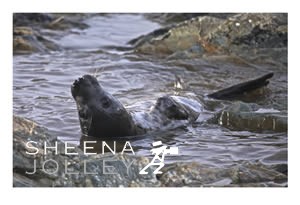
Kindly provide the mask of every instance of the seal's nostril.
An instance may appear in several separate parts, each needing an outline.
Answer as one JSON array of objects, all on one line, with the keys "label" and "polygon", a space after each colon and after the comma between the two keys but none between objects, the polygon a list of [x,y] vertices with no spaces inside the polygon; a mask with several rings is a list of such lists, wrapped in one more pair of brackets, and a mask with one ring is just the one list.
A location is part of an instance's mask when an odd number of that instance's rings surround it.
[{"label": "seal's nostril", "polygon": [[79,80],[75,80],[72,86],[73,87],[77,87],[79,82],[77,81]]}]

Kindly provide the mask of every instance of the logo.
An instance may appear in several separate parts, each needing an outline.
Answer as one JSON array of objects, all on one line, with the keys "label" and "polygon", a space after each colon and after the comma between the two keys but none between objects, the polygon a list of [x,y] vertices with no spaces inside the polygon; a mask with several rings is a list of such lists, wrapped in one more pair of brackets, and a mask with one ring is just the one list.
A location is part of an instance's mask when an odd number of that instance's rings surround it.
[{"label": "logo", "polygon": [[173,147],[167,148],[167,146],[166,145],[162,145],[162,142],[160,141],[155,141],[157,142],[153,142],[152,144],[154,148],[150,150],[152,153],[152,155],[155,155],[149,164],[144,167],[139,173],[139,174],[143,175],[148,174],[147,169],[152,166],[158,166],[154,172],[152,173],[157,174],[161,174],[163,173],[159,170],[165,165],[164,162],[165,155],[169,154],[170,155],[178,155],[179,151],[178,152],[178,147]]},{"label": "logo", "polygon": [[[150,151],[154,156],[150,163],[146,165],[143,169],[138,172],[142,175],[148,174],[147,169],[151,167],[157,167],[153,173],[156,174],[162,174],[161,170],[164,166],[164,160],[166,155],[178,155],[178,147],[170,147],[163,145],[161,141],[156,141],[152,143],[153,148]],[[85,159],[83,160],[82,165],[76,172],[69,169],[69,164],[68,159],[65,159],[64,163],[60,163],[54,159],[48,158],[44,162],[43,158],[39,163],[41,163],[41,171],[47,174],[54,174],[58,173],[59,169],[62,168],[65,174],[98,174],[98,172],[93,173],[87,171],[87,160]],[[65,148],[63,154],[67,156],[76,155],[80,155],[77,152],[76,147],[72,146],[69,142],[63,142],[62,145],[56,141],[54,146],[48,145],[45,141],[44,143],[43,152],[44,156],[51,152],[51,156],[57,155],[61,152],[61,148]],[[109,163],[118,161],[122,162],[128,173],[129,167],[133,164],[133,160],[129,165],[126,161],[105,158],[102,164],[102,174],[117,174],[117,171],[107,171],[108,168],[116,170],[116,167],[106,164]],[[25,153],[29,155],[38,156],[36,155],[41,154],[39,148],[35,147],[36,142],[32,141],[26,142],[26,149]],[[83,154],[87,156],[90,155],[96,155],[99,153],[93,152],[89,152],[87,151],[92,150],[96,147],[86,144],[96,144],[96,141],[85,141],[83,144]],[[105,155],[105,147],[111,154],[116,155],[116,141],[113,141],[113,148],[104,141],[101,142],[102,148],[102,154]],[[135,155],[135,153],[129,141],[126,141],[120,154],[128,153],[129,152]],[[37,165],[37,160],[34,156],[33,165],[33,171],[26,171],[25,173],[30,175],[35,174],[38,168]]]}]

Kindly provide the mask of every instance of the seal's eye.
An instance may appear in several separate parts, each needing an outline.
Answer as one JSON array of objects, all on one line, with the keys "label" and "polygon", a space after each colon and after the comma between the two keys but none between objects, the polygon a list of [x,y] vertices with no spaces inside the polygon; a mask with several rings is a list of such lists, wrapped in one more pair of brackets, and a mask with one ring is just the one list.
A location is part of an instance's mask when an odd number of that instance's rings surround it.
[{"label": "seal's eye", "polygon": [[104,108],[108,108],[110,105],[111,104],[109,99],[108,98],[104,98],[102,101],[102,107]]},{"label": "seal's eye", "polygon": [[175,106],[177,105],[172,104],[171,106],[170,104],[168,108],[173,111],[175,111],[177,107]]}]

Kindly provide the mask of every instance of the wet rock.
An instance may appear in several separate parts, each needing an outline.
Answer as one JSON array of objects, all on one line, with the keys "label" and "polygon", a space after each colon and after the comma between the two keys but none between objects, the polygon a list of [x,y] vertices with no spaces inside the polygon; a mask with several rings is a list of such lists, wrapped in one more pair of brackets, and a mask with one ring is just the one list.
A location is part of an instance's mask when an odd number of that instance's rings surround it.
[{"label": "wet rock", "polygon": [[[137,52],[148,54],[172,54],[176,52],[182,51],[186,51],[190,49],[196,48],[201,52],[197,54],[202,55],[205,50],[203,46],[199,43],[199,39],[200,35],[207,36],[208,32],[217,28],[224,20],[218,18],[210,17],[199,17],[177,24],[177,25],[159,29],[145,36],[135,39],[129,42],[135,46]],[[213,47],[211,50],[215,50]]]},{"label": "wet rock", "polygon": [[94,14],[74,14],[70,13],[72,14],[52,14],[53,18],[52,21],[44,25],[45,28],[57,30],[68,30],[76,28],[77,29],[85,29],[89,27],[88,25],[83,22],[85,19],[93,15]]},{"label": "wet rock", "polygon": [[[162,169],[163,174],[159,175],[153,174],[154,168],[149,169],[149,174],[141,175],[138,172],[150,162],[148,158],[129,154],[114,154],[109,153],[89,155],[82,153],[84,152],[73,144],[72,153],[77,153],[76,155],[65,154],[65,144],[49,134],[47,130],[36,123],[30,120],[14,116],[13,129],[13,186],[16,187],[159,187],[163,186],[172,187],[178,187],[187,186],[191,187],[210,186],[287,186],[287,165],[268,166],[258,163],[249,163],[245,162],[225,168],[208,166],[195,163],[174,163],[167,165]],[[37,155],[30,155],[25,152],[32,153],[33,149],[25,145],[30,141],[30,146],[36,147],[37,151]],[[45,148],[45,145],[53,147],[55,146],[56,141],[58,149],[50,148]]]},{"label": "wet rock", "polygon": [[37,52],[41,52],[43,53],[47,52],[61,50],[60,46],[55,43],[51,38],[65,35],[66,32],[72,29],[84,29],[88,27],[83,21],[88,15],[64,14],[57,14],[35,13],[14,13],[13,18],[14,27],[13,30],[13,54],[29,54]]},{"label": "wet rock", "polygon": [[52,20],[53,22],[53,18],[50,14],[42,13],[14,13],[13,16],[13,22],[14,26],[30,26],[43,24],[50,23]]},{"label": "wet rock", "polygon": [[35,51],[35,49],[31,44],[21,37],[15,37],[13,40],[13,50],[14,54],[20,54],[31,53]]},{"label": "wet rock", "polygon": [[225,109],[216,114],[214,118],[210,121],[218,124],[230,129],[235,130],[245,130],[257,132],[268,131],[283,132],[287,132],[287,114],[273,109],[265,109],[255,104],[239,102],[236,102],[231,105]]},{"label": "wet rock", "polygon": [[159,23],[163,25],[166,25],[172,23],[177,23],[197,17],[202,16],[209,16],[218,18],[225,19],[230,16],[235,15],[231,13],[147,13],[143,15],[146,17],[146,18]]},{"label": "wet rock", "polygon": [[[137,157],[133,155],[119,154],[114,155],[110,154],[85,155],[79,148],[75,147],[74,152],[78,155],[67,155],[64,151],[64,143],[57,140],[49,134],[47,130],[41,127],[36,123],[27,119],[14,116],[13,127],[13,168],[14,176],[13,185],[17,187],[22,186],[45,186],[49,187],[56,186],[75,186],[112,187],[123,186],[127,187],[134,186],[159,186],[160,183],[154,174],[144,175],[140,175],[139,172],[149,161],[146,157]],[[26,152],[32,153],[34,150],[28,147],[28,141],[30,147],[34,147],[38,150],[36,155],[30,155]],[[57,154],[55,149],[51,148],[45,148],[45,144],[54,148],[56,141],[58,144]],[[28,174],[34,172],[34,174]]]},{"label": "wet rock", "polygon": [[164,168],[164,173],[159,178],[163,186],[173,187],[192,186],[199,187],[203,186],[208,187],[212,186],[216,187],[221,186],[221,187],[228,186],[249,186],[253,187],[260,186],[287,186],[287,176],[260,163],[250,163],[246,162],[239,165],[234,165],[227,168],[218,168],[205,166],[195,163],[183,163],[173,164],[169,165]]},{"label": "wet rock", "polygon": [[[257,13],[253,14],[244,13],[242,14],[230,15],[225,19],[208,16],[200,17],[199,16],[186,21],[157,30],[162,32],[153,32],[147,35],[142,36],[129,43],[135,46],[137,52],[146,54],[163,55],[172,55],[173,58],[186,58],[197,57],[205,55],[237,55],[245,58],[250,59],[263,49],[265,54],[272,57],[273,49],[280,49],[282,55],[286,57],[287,40],[287,14],[261,14]],[[286,58],[281,59],[283,65],[287,61]]]},{"label": "wet rock", "polygon": [[[15,172],[20,173],[25,173],[25,170],[33,170],[33,160],[37,158],[37,164],[40,165],[42,164],[42,159],[44,155],[44,151],[42,147],[43,147],[44,143],[50,144],[52,142],[56,140],[56,138],[49,134],[49,132],[44,128],[40,126],[36,123],[30,120],[15,116],[13,118],[13,168]],[[28,142],[30,146],[34,146],[38,148],[38,152],[36,156],[26,154],[26,152],[30,152],[30,149],[26,145]]]},{"label": "wet rock", "polygon": [[16,137],[23,139],[35,141],[40,147],[45,141],[49,143],[56,140],[56,137],[52,136],[47,129],[44,128],[33,121],[28,119],[16,116],[13,116],[13,136]]},{"label": "wet rock", "polygon": [[228,169],[228,173],[230,177],[233,181],[232,180],[232,184],[246,185],[253,184],[257,183],[257,186],[263,186],[264,183],[272,183],[274,187],[276,183],[277,187],[278,185],[285,186],[287,185],[287,177],[286,175],[281,173],[274,170],[269,167],[259,163],[244,163],[244,164],[236,166],[234,166]]},{"label": "wet rock", "polygon": [[73,29],[74,28],[83,29],[88,28],[88,25],[82,22],[85,18],[89,16],[90,15],[78,14],[63,14],[55,13],[57,14],[41,13],[14,13],[13,16],[13,23],[15,27],[25,26],[30,27],[37,29],[44,28],[59,30]]},{"label": "wet rock", "polygon": [[28,178],[21,174],[19,174],[15,172],[13,174],[13,186],[16,187],[42,187],[42,184],[35,181],[35,180]]},{"label": "wet rock", "polygon": [[[258,52],[263,48],[265,55],[269,56],[273,56],[273,49],[282,49],[281,51],[282,56],[286,56],[287,40],[287,14],[239,14],[229,18],[213,32],[212,32],[210,36],[205,37],[204,40],[207,44],[219,47],[221,47],[224,53],[226,53],[238,55],[247,59],[251,59],[253,56],[257,56]],[[287,61],[283,59],[283,64]],[[279,60],[274,58],[273,60]]]},{"label": "wet rock", "polygon": [[15,27],[13,31],[13,36],[14,34],[13,41],[13,50],[14,54],[30,54],[36,52],[46,52],[60,49],[58,45],[51,41],[45,38],[37,32],[32,30],[32,28],[28,27]]},{"label": "wet rock", "polygon": [[64,184],[64,186],[82,186],[105,187],[130,187],[159,186],[160,182],[156,178],[156,177],[153,173],[148,175],[140,175],[139,171],[149,162],[147,158],[141,157],[137,157],[124,154],[112,155],[102,155],[97,155],[90,157],[85,161],[77,162],[75,167],[69,165],[69,169],[78,170],[79,173],[78,167],[84,167],[83,163],[85,163],[87,173],[91,174],[83,174],[75,175],[65,174],[66,180],[60,181],[56,181],[60,184]]},{"label": "wet rock", "polygon": [[[204,166],[197,163],[189,163],[191,164],[183,163],[179,163],[177,164],[172,164],[167,166],[162,169],[163,173],[159,178],[163,185],[163,186],[172,187],[181,187],[185,186],[194,187],[200,187],[205,185],[206,184],[210,184],[226,178],[222,177],[223,173],[218,169]],[[231,183],[230,179],[227,180],[223,182],[221,186],[227,185]]]}]

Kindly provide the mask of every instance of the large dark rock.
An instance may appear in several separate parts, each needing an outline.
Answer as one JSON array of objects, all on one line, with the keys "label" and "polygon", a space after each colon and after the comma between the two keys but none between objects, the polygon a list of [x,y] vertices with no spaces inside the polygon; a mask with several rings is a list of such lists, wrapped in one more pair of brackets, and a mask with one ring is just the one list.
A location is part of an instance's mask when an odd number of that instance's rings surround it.
[{"label": "large dark rock", "polygon": [[251,47],[256,48],[278,48],[287,46],[287,14],[262,14],[257,13],[253,14],[238,14],[229,18],[213,32],[211,36],[205,38],[211,43],[225,48],[229,45],[242,45]]},{"label": "large dark rock", "polygon": [[147,13],[143,15],[148,19],[159,23],[163,25],[169,25],[167,24],[177,23],[197,17],[202,16],[208,16],[224,19],[235,14],[231,13]]},{"label": "large dark rock", "polygon": [[134,45],[136,47],[136,51],[139,52],[149,54],[172,54],[176,52],[182,51],[195,50],[195,52],[199,54],[204,54],[205,50],[199,43],[199,37],[208,35],[210,31],[216,29],[224,20],[218,18],[210,17],[197,17],[185,22],[179,23],[174,26],[171,26],[164,28],[159,29],[147,35],[140,37],[129,42],[129,43]]},{"label": "large dark rock", "polygon": [[[168,55],[172,58],[184,58],[199,57],[205,55],[237,55],[251,60],[255,55],[256,59],[258,55],[270,57],[286,65],[287,63],[287,14],[275,14],[267,13],[263,14],[257,13],[244,13],[242,14],[228,15],[226,19],[209,16],[198,16],[189,20],[167,26],[148,34],[135,39],[129,42],[135,47],[136,52],[155,55]],[[279,59],[276,57],[280,56],[284,56]]]},{"label": "large dark rock", "polygon": [[288,123],[287,118],[287,113],[284,113],[277,110],[271,109],[265,109],[255,104],[249,103],[245,103],[238,101],[229,106],[216,114],[214,118],[209,121],[213,122],[232,130],[246,130],[254,132],[272,131],[279,132],[287,132]]}]

